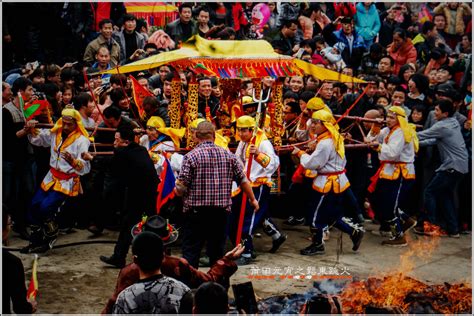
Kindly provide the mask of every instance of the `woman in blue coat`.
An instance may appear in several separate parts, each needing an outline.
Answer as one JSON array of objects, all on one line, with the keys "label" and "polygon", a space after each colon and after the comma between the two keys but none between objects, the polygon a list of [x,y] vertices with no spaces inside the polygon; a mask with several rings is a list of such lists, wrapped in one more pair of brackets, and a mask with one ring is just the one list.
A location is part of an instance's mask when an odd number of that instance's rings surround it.
[{"label": "woman in blue coat", "polygon": [[356,6],[356,13],[354,16],[355,25],[357,33],[361,35],[364,40],[366,48],[370,46],[374,41],[378,34],[380,30],[381,24],[380,20],[379,15],[375,6],[372,2],[359,2]]}]

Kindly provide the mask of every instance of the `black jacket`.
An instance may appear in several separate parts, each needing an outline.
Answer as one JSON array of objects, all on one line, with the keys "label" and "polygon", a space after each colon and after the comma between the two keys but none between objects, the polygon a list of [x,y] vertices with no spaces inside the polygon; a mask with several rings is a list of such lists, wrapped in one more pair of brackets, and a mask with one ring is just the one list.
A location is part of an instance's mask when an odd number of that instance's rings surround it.
[{"label": "black jacket", "polygon": [[26,293],[24,269],[23,265],[20,259],[6,250],[3,250],[2,271],[3,278],[2,283],[2,297],[3,303],[2,310],[2,314],[12,314],[10,299],[13,304],[13,312],[17,314],[30,314],[32,311],[32,306],[26,299]]},{"label": "black jacket", "polygon": [[[184,32],[183,25],[180,20],[178,17],[178,19],[166,25],[165,31],[178,46],[179,41],[184,42],[185,42],[190,38],[185,36],[184,37]],[[192,21],[190,21],[191,27],[191,35],[197,34],[197,29],[196,24]]]},{"label": "black jacket", "polygon": [[293,53],[293,48],[296,43],[294,38],[285,38],[281,32],[282,31],[280,31],[271,42],[271,44],[274,49],[278,49],[282,51],[282,54],[291,56]]},{"label": "black jacket", "polygon": [[126,204],[125,208],[127,211],[136,212],[136,214],[144,214],[142,213],[152,214],[156,212],[156,193],[159,179],[152,161],[146,148],[132,141],[128,146],[115,149],[114,157],[112,158],[111,165],[112,174],[118,179],[121,186],[125,188],[127,193],[126,198]]}]

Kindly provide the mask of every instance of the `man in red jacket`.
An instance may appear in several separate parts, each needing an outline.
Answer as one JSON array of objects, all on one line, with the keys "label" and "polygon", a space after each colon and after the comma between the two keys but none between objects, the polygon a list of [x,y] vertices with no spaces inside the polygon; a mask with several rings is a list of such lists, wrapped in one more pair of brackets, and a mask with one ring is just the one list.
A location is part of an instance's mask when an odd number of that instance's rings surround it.
[{"label": "man in red jacket", "polygon": [[[191,288],[196,288],[203,283],[212,281],[220,284],[226,288],[229,288],[229,279],[237,270],[237,266],[234,260],[238,259],[244,250],[244,246],[239,245],[227,253],[213,265],[207,273],[197,270],[188,263],[186,259],[167,255],[165,254],[163,262],[161,266],[161,272],[165,275],[176,279],[184,283]],[[163,241],[164,245],[169,245],[178,239],[178,232],[161,216],[156,215],[151,217],[140,227],[141,223],[137,224],[132,230],[132,235],[136,235],[143,231],[150,231],[156,233]],[[120,272],[117,281],[115,290],[101,314],[110,314],[119,293],[129,286],[139,281],[139,268],[135,263],[131,263],[123,268]]]}]

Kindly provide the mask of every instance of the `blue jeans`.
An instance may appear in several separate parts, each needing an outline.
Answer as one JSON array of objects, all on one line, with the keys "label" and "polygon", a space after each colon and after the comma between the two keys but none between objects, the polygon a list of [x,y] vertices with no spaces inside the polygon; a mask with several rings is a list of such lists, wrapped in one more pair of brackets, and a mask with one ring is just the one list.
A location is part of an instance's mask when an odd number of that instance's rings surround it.
[{"label": "blue jeans", "polygon": [[435,174],[425,189],[424,194],[424,205],[426,213],[425,218],[431,223],[438,225],[437,210],[439,210],[441,216],[446,221],[447,231],[450,234],[454,234],[459,233],[457,216],[454,201],[454,194],[457,183],[462,178],[462,174],[452,169],[448,171],[440,171],[435,173]]}]

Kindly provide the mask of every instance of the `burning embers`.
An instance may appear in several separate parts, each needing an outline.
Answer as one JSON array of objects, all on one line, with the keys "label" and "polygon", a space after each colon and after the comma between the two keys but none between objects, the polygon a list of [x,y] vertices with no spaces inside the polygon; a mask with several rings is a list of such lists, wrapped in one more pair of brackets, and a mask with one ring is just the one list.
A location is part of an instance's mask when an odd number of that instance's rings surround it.
[{"label": "burning embers", "polygon": [[472,305],[471,288],[464,284],[457,284],[451,285],[447,283],[443,285],[428,285],[412,278],[400,274],[378,278],[372,277],[364,281],[352,282],[345,287],[340,296],[342,303],[344,313],[416,313],[442,313],[446,314],[463,313],[471,313]]},{"label": "burning embers", "polygon": [[370,277],[366,280],[342,283],[337,280],[330,280],[314,283],[314,288],[304,294],[294,294],[286,296],[274,296],[263,300],[258,303],[260,313],[296,313],[303,314],[326,313],[362,314],[382,313],[387,314],[391,313],[395,314],[406,313],[414,314],[423,313],[440,313],[447,314],[472,313],[472,303],[471,286],[463,283],[454,284],[430,285],[417,280],[407,275],[415,266],[413,257],[429,258],[439,241],[436,237],[436,239],[412,241],[410,249],[401,256],[398,270],[390,274]]}]

